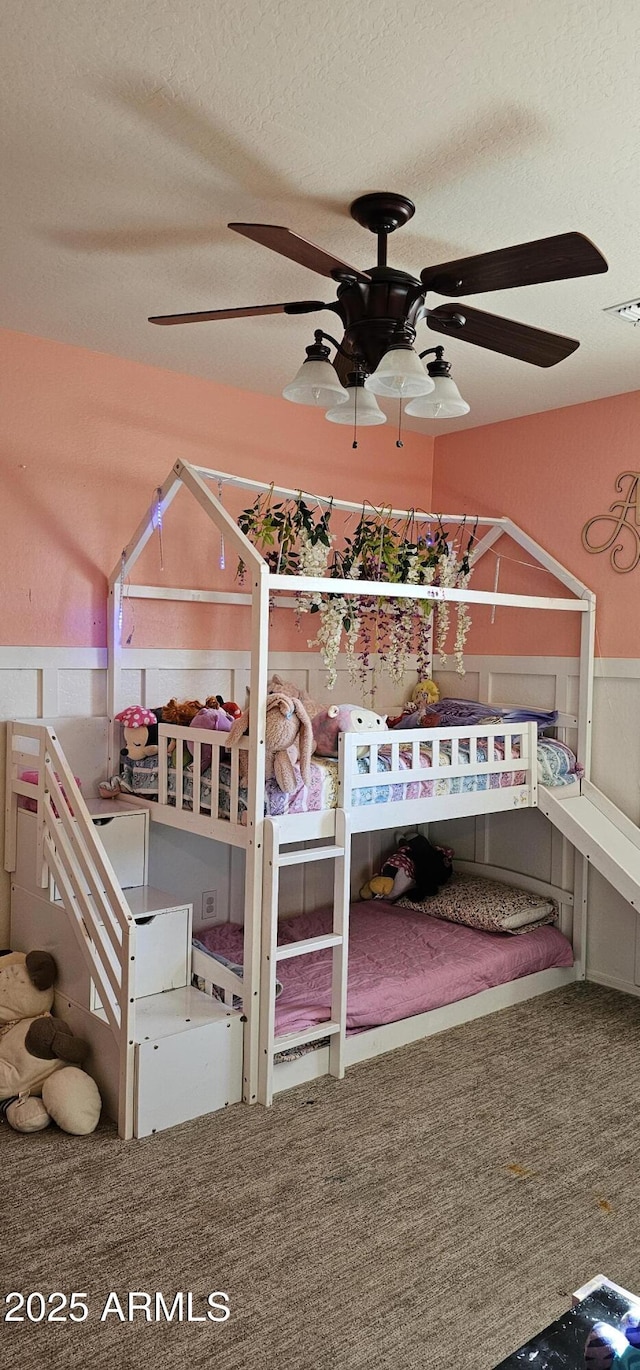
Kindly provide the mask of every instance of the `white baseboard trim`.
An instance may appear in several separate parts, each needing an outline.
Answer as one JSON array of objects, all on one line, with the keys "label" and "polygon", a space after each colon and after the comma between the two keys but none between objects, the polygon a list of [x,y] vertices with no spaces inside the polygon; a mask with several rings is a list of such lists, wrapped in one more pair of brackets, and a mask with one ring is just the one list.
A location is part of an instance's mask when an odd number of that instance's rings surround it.
[{"label": "white baseboard trim", "polygon": [[640,986],[620,980],[616,977],[610,976],[604,973],[587,971],[586,978],[586,982],[592,982],[617,991],[623,993],[631,995],[635,997],[640,997]]}]

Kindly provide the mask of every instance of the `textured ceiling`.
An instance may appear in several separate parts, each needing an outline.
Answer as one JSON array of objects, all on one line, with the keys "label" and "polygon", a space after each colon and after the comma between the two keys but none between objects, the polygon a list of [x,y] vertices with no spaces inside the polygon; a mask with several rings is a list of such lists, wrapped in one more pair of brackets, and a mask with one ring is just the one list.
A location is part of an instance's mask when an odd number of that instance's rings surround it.
[{"label": "textured ceiling", "polygon": [[[348,217],[349,201],[366,190],[395,190],[416,202],[416,217],[389,241],[390,263],[415,274],[427,264],[574,229],[593,239],[609,261],[609,274],[475,297],[479,307],[581,339],[579,351],[548,372],[452,340],[447,351],[472,414],[452,424],[413,426],[438,433],[640,388],[640,332],[601,312],[605,306],[639,296],[640,112],[636,72],[640,19],[636,0],[535,0],[447,0],[363,0],[270,0],[8,0],[4,0],[2,85],[3,207],[0,228],[4,283],[0,325],[277,395],[301,362],[316,319],[331,328],[332,316],[262,318],[158,330],[145,322],[148,314],[331,296],[332,283],[228,231],[229,219],[281,223],[364,268],[375,261],[375,239]],[[442,341],[422,325],[419,340],[423,347]]]}]

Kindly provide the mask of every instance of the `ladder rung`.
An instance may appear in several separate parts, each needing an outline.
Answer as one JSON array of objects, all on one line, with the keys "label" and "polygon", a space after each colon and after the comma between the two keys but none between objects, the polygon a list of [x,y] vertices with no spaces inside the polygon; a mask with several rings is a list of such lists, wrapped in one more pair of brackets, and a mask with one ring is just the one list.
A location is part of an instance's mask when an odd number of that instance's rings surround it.
[{"label": "ladder rung", "polygon": [[327,846],[301,850],[281,852],[277,858],[279,866],[294,865],[318,860],[333,859],[344,856],[344,848],[336,846]]},{"label": "ladder rung", "polygon": [[340,1023],[326,1021],[311,1028],[295,1033],[286,1034],[275,1038],[273,1045],[274,1052],[280,1052],[298,1046],[312,1043],[323,1038],[340,1032]]},{"label": "ladder rung", "polygon": [[335,946],[342,945],[343,937],[338,934],[327,934],[298,941],[278,946],[276,950],[276,960],[279,961],[318,951]]}]

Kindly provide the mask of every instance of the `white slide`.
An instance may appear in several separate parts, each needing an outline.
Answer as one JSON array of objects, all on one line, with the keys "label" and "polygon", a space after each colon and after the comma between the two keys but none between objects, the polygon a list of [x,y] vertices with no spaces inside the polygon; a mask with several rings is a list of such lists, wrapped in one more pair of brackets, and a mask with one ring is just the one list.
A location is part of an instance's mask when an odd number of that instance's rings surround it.
[{"label": "white slide", "polygon": [[582,782],[582,793],[578,796],[562,799],[562,790],[542,786],[538,787],[538,807],[573,845],[633,907],[640,910],[640,829],[614,804],[590,782]]}]

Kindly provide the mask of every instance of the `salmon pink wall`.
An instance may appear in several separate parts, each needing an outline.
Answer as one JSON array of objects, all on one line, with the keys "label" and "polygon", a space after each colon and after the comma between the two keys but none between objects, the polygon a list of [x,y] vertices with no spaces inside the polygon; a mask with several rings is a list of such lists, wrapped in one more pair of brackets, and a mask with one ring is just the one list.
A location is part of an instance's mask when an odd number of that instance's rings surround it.
[{"label": "salmon pink wall", "polygon": [[[597,653],[607,657],[640,658],[640,566],[625,575],[613,571],[608,553],[591,554],[582,547],[581,532],[588,519],[607,512],[616,499],[615,480],[620,473],[640,471],[640,391],[439,437],[435,445],[433,501],[436,510],[508,515],[597,594]],[[576,630],[559,614],[497,609],[493,626],[487,607],[473,611],[474,627],[467,650],[497,654],[573,654],[577,645]],[[502,553],[498,588],[523,593],[558,594],[558,585],[544,573],[527,569],[507,557],[528,560],[526,554],[502,541],[494,551]],[[494,583],[496,555],[488,552],[471,585],[479,589]],[[636,536],[629,530],[623,534],[625,556],[636,549]],[[612,525],[594,530],[594,539],[602,541]]]},{"label": "salmon pink wall", "polygon": [[[432,438],[408,432],[400,464],[392,427],[362,430],[357,452],[352,450],[350,429],[328,424],[321,413],[271,397],[243,392],[184,375],[17,333],[0,332],[1,432],[3,603],[0,633],[4,645],[102,645],[106,642],[105,580],[177,457],[259,479],[356,500],[425,506],[430,500],[433,456]],[[212,589],[218,577],[219,539],[191,498],[182,490],[165,516],[163,573],[155,538],[136,568],[136,580]],[[141,604],[125,606],[124,637],[133,633],[134,646],[235,647],[248,645],[247,611],[193,606]],[[308,632],[298,633],[285,613],[279,626],[277,614],[273,647],[305,650]],[[237,507],[251,502],[248,492]]]}]

